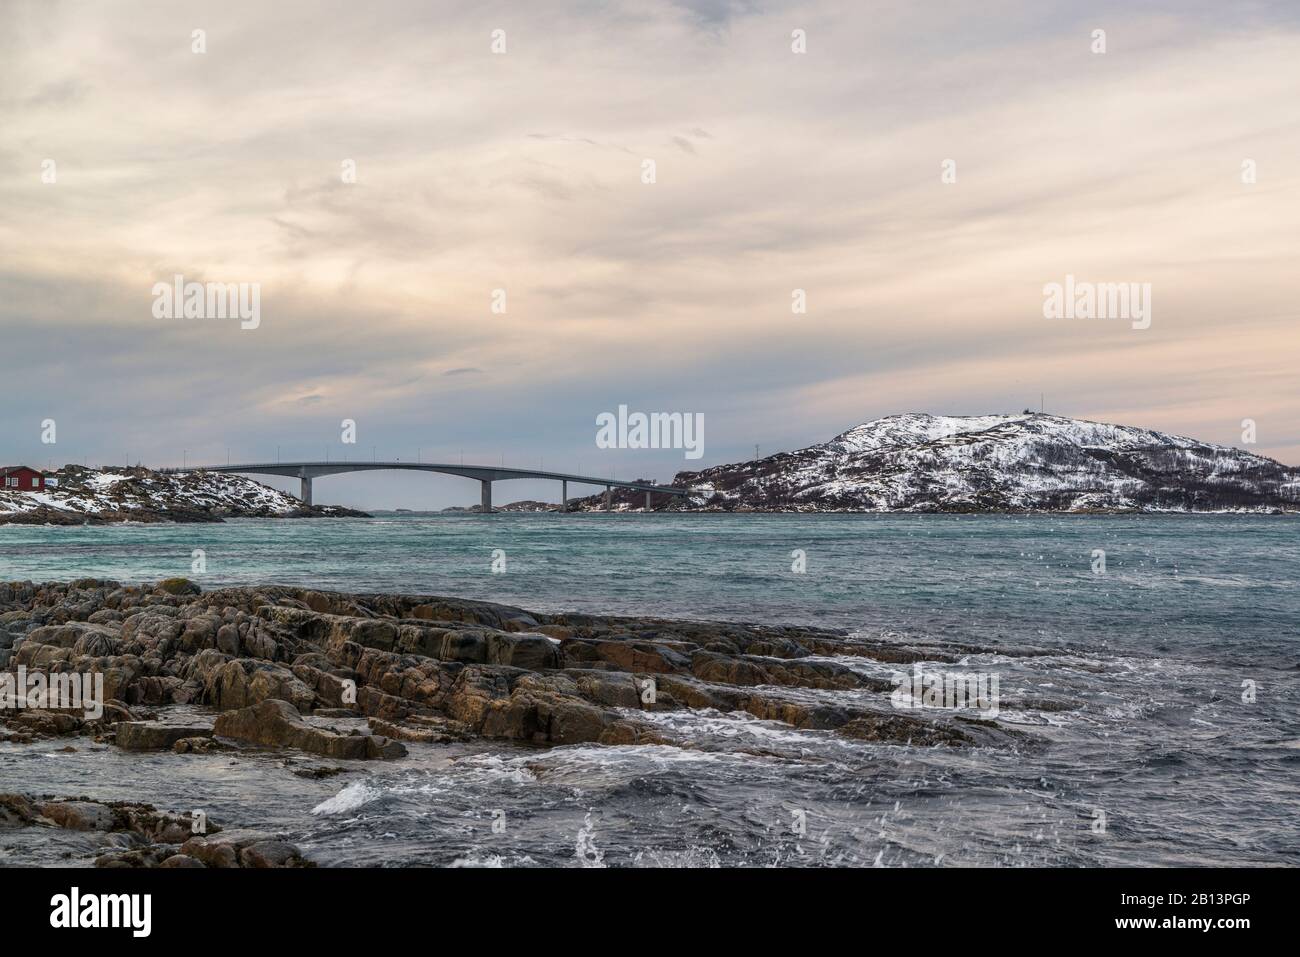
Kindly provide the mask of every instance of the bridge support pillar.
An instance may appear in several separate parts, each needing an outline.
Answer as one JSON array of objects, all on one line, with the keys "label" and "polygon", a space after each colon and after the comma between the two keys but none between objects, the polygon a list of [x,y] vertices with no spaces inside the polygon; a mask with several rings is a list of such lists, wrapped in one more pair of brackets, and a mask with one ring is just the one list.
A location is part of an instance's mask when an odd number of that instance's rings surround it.
[{"label": "bridge support pillar", "polygon": [[492,483],[488,480],[481,480],[481,511],[485,514],[493,513],[492,500]]},{"label": "bridge support pillar", "polygon": [[560,507],[560,512],[567,512],[568,508],[567,499],[567,480],[562,480],[562,491]]},{"label": "bridge support pillar", "polygon": [[604,500],[604,506],[606,511],[612,510],[612,487],[607,485]]},{"label": "bridge support pillar", "polygon": [[311,477],[304,475],[300,475],[301,487],[301,493],[300,498],[304,506],[310,507],[312,504],[312,481]]},{"label": "bridge support pillar", "polygon": [[650,513],[651,509],[651,493],[648,491],[646,491],[645,496],[645,511]]}]

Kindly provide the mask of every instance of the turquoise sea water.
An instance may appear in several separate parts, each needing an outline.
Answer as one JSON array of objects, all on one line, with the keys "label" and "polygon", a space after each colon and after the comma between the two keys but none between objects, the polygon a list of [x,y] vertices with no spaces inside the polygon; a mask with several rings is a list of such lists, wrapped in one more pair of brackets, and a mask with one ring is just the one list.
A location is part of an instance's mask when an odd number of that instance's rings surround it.
[{"label": "turquoise sea water", "polygon": [[[429,593],[495,600],[544,611],[568,610],[788,622],[988,640],[1005,639],[1145,651],[1215,649],[1247,657],[1295,650],[1300,612],[1300,520],[1279,517],[706,515],[394,514],[367,519],[237,520],[215,525],[127,525],[71,528],[0,526],[0,579],[61,580],[83,576],[145,581],[184,574],[209,587],[273,582],[343,590]],[[206,573],[192,573],[193,549],[205,551]],[[1105,575],[1092,572],[1094,549],[1105,551]],[[504,552],[504,574],[491,572],[496,549]],[[806,573],[793,572],[796,549],[805,553]]]},{"label": "turquoise sea water", "polygon": [[[672,713],[659,718],[694,737],[695,749],[579,746],[541,751],[480,741],[471,746],[413,746],[410,758],[317,782],[293,776],[275,754],[125,756],[110,747],[57,755],[48,745],[0,745],[5,788],[147,798],[162,806],[211,808],[214,817],[284,832],[325,864],[478,864],[591,863],[594,847],[607,864],[1300,864],[1300,525],[1285,517],[1092,516],[400,515],[353,520],[240,520],[218,525],[150,525],[66,528],[0,527],[0,579],[50,580],[89,576],[139,581],[186,574],[206,586],[276,582],[352,591],[400,591],[497,600],[540,611],[572,610],[815,624],[913,640],[960,640],[990,647],[960,667],[1000,673],[1004,697],[1067,697],[1080,707],[1062,712],[1005,709],[1000,720],[1033,733],[1050,745],[1043,751],[955,750],[872,745],[725,713]],[[1051,655],[1020,659],[996,653],[1003,644],[1050,647]],[[793,835],[788,823],[795,811],[807,815],[807,834]],[[208,571],[191,575],[192,550],[204,549]],[[490,829],[497,809],[511,821],[504,834]],[[844,663],[889,674],[889,667],[847,658]],[[818,691],[807,694],[849,700],[859,692]],[[1105,574],[1093,573],[1095,549],[1105,551]],[[806,573],[791,571],[796,549],[806,556]],[[492,573],[494,550],[504,554],[505,573]],[[39,861],[51,850],[18,849]]]}]

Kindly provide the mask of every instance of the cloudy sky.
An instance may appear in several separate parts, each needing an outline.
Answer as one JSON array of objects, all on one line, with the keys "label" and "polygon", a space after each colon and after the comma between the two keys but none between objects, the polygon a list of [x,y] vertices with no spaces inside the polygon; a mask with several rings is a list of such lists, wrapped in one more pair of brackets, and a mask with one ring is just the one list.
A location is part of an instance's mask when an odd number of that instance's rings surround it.
[{"label": "cloudy sky", "polygon": [[[300,2],[0,2],[0,460],[166,464],[348,456],[480,462],[668,479],[677,471],[820,442],[861,421],[896,412],[985,413],[1045,404],[1049,412],[1150,427],[1240,446],[1243,418],[1257,421],[1259,452],[1300,464],[1300,305],[1300,6],[1280,3],[852,2]],[[363,507],[435,507],[476,502],[477,484],[455,478],[394,474],[321,480],[316,499]],[[595,416],[618,408],[703,413],[706,455],[596,448]],[[1152,284],[1152,324],[1043,318],[1043,285],[1065,278]],[[261,325],[153,316],[153,285],[179,274],[192,281],[261,284]],[[499,486],[497,502],[559,494],[549,483]],[[357,445],[340,444],[342,419],[357,422]],[[57,444],[41,444],[44,419],[57,422]],[[807,313],[791,312],[792,290],[806,290]],[[494,289],[506,290],[506,313],[491,311]],[[944,160],[955,161],[956,183],[941,181]],[[793,31],[806,35],[806,54],[792,52]]]}]

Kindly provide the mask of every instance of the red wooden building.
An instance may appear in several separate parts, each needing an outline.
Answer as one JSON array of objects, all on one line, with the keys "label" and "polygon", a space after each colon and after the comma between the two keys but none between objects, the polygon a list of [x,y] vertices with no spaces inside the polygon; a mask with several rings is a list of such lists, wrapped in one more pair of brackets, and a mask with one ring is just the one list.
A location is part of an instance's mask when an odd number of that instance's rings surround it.
[{"label": "red wooden building", "polygon": [[42,473],[29,467],[23,466],[0,466],[0,490],[40,491],[45,487]]}]

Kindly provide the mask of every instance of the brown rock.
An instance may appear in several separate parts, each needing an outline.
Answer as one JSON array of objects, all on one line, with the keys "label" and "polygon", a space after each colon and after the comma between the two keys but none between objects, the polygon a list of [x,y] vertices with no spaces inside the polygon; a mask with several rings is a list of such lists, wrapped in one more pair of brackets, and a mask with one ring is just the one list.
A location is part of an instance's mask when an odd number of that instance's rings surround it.
[{"label": "brown rock", "polygon": [[58,801],[45,803],[39,806],[40,814],[59,826],[73,830],[88,831],[108,831],[114,828],[115,817],[111,809],[102,804],[83,801]]},{"label": "brown rock", "polygon": [[214,726],[216,735],[270,747],[291,747],[336,759],[351,759],[392,758],[404,756],[407,750],[399,743],[374,735],[349,735],[311,726],[304,721],[296,708],[288,702],[276,699],[267,699],[255,705],[219,715]]},{"label": "brown rock", "polygon": [[199,586],[186,578],[179,577],[166,579],[159,582],[157,586],[159,590],[171,595],[182,596],[196,596],[202,593]]},{"label": "brown rock", "polygon": [[201,754],[231,750],[230,746],[210,736],[196,736],[179,739],[172,746],[172,751],[179,754]]},{"label": "brown rock", "polygon": [[171,725],[149,722],[131,722],[119,722],[116,726],[115,743],[124,750],[135,751],[167,750],[173,748],[180,740],[210,738],[213,732],[210,727],[189,725]]},{"label": "brown rock", "polygon": [[192,837],[181,846],[179,853],[194,859],[211,868],[237,868],[239,865],[237,849],[230,843],[225,841],[212,841],[202,837]]},{"label": "brown rock", "polygon": [[38,817],[38,812],[28,799],[21,795],[10,793],[0,794],[0,827],[21,827],[32,823]]},{"label": "brown rock", "polygon": [[561,668],[562,662],[558,644],[549,637],[538,634],[520,633],[510,634],[493,632],[487,635],[487,659],[489,663],[536,670]]},{"label": "brown rock", "polygon": [[264,840],[243,847],[239,852],[239,860],[242,866],[249,868],[275,868],[299,866],[303,865],[303,859],[297,847],[282,841]]}]

